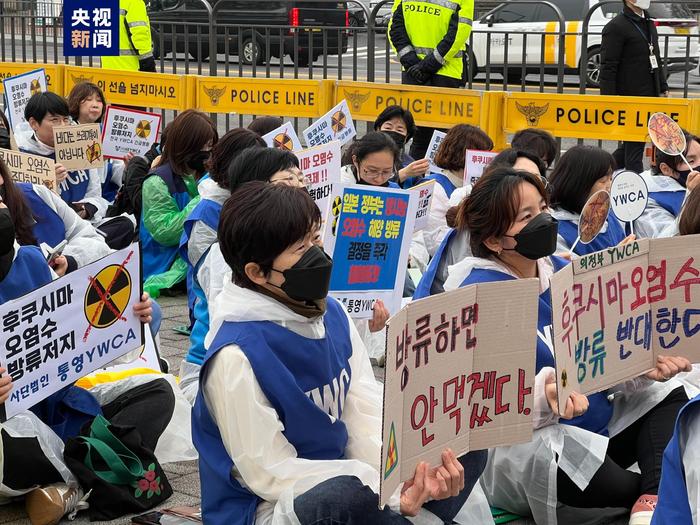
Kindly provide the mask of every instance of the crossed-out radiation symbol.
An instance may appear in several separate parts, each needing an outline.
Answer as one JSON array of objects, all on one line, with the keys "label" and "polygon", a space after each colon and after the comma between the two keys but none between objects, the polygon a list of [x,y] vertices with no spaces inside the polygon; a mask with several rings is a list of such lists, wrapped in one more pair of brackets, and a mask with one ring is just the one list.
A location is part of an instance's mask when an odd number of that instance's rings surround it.
[{"label": "crossed-out radiation symbol", "polygon": [[100,329],[107,328],[120,319],[124,319],[123,315],[129,303],[133,283],[129,273],[122,265],[115,264],[103,268],[91,281],[91,286],[87,289],[84,301],[84,309],[87,321],[93,327]]}]

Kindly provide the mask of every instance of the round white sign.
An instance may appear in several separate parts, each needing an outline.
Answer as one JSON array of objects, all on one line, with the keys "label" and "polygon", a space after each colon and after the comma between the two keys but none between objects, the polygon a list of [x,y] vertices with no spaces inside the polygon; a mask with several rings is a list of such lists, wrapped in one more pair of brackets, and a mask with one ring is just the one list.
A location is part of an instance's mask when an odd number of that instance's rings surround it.
[{"label": "round white sign", "polygon": [[646,183],[641,175],[631,171],[621,171],[614,176],[611,187],[610,196],[612,210],[615,215],[621,222],[626,223],[632,222],[640,217],[643,213],[647,205],[649,197]]}]

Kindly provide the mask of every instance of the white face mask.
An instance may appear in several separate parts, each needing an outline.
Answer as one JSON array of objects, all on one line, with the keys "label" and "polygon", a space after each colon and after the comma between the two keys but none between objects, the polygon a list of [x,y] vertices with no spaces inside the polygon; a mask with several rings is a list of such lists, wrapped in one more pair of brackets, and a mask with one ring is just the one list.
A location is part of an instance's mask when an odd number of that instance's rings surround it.
[{"label": "white face mask", "polygon": [[650,6],[650,4],[651,0],[634,0],[633,2],[635,6],[643,10],[647,10]]}]

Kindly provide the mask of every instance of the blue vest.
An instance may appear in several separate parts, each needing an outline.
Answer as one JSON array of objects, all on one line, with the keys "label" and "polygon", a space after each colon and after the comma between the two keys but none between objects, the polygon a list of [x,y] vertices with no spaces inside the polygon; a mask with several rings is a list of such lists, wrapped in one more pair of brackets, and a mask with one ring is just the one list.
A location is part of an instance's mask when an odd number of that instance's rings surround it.
[{"label": "blue vest", "polygon": [[114,202],[114,200],[120,188],[112,179],[114,172],[114,167],[112,159],[105,159],[106,166],[105,164],[106,175],[105,179],[101,186],[102,192],[102,197],[110,203]]},{"label": "blue vest", "polygon": [[[178,254],[178,246],[165,246],[157,242],[152,236],[145,225],[142,212],[139,229],[142,253],[143,276],[144,283],[151,276],[163,273],[170,269]],[[181,177],[173,175],[169,162],[151,172],[147,177],[154,176],[160,177],[165,183],[179,210],[183,210],[191,200],[185,184]]]},{"label": "blue vest", "polygon": [[[59,186],[60,195],[63,201],[69,204],[82,201],[86,194],[89,183],[89,173],[87,170],[69,171],[66,179]],[[19,149],[24,152],[49,158],[55,161],[55,154],[43,155],[32,150],[21,148]]]},{"label": "blue vest", "polygon": [[441,185],[447,195],[449,199],[456,188],[456,187],[450,180],[446,175],[432,172],[424,178],[423,182],[430,180],[434,180]]},{"label": "blue vest", "polygon": [[[613,407],[603,392],[588,395],[589,405],[589,410],[583,415],[569,420],[561,419],[559,423],[576,426],[595,433],[607,436],[608,432],[607,426],[612,415]],[[546,339],[553,337],[551,297],[550,290],[546,291],[539,295],[538,314],[538,335],[536,357],[536,373],[544,367],[551,367],[556,369],[555,360]],[[496,270],[486,269],[474,269],[460,286],[478,283],[512,280],[516,278],[508,274]],[[551,259],[554,265],[554,270],[558,271],[570,263],[566,260],[552,256]]]},{"label": "blue vest", "polygon": [[36,221],[32,228],[33,233],[39,243],[43,242],[52,247],[54,247],[66,239],[65,230],[65,224],[59,215],[37,194],[33,190],[32,184],[26,183],[18,183],[17,185],[22,191],[31,209],[34,220]]},{"label": "blue vest", "polygon": [[693,418],[698,418],[698,408],[700,408],[700,395],[693,399],[681,409],[676,422],[673,436],[666,448],[664,454],[659,492],[658,503],[652,518],[651,525],[692,525],[692,512],[690,507],[682,456],[683,452],[680,447],[679,438],[681,426],[692,424]]},{"label": "blue vest", "polygon": [[[83,424],[101,412],[100,406],[92,395],[86,390],[70,385],[57,392],[30,408],[31,411],[53,430],[64,441],[78,434]],[[0,283],[0,304],[15,299],[51,282],[52,276],[47,263],[40,249],[34,246],[21,246],[17,252],[10,271]]]},{"label": "blue vest", "polygon": [[201,365],[205,356],[204,339],[209,329],[209,321],[208,304],[205,293],[197,279],[197,273],[208,251],[204,253],[199,261],[190,261],[188,254],[188,244],[195,224],[200,221],[216,231],[218,227],[219,218],[222,207],[219,203],[208,199],[203,199],[192,211],[184,223],[184,231],[180,243],[180,255],[187,264],[188,306],[194,317],[194,321],[190,337],[191,344],[186,359],[189,362]]},{"label": "blue vest", "polygon": [[455,229],[450,229],[438,248],[434,256],[431,260],[417,287],[413,296],[413,300],[416,300],[430,296],[433,284],[440,264],[443,257],[452,238],[454,238],[456,231]]},{"label": "blue vest", "polygon": [[652,192],[649,193],[649,197],[654,200],[657,204],[676,217],[679,217],[686,194],[685,190],[682,191]]},{"label": "blue vest", "polygon": [[[205,524],[252,525],[260,498],[242,486],[231,474],[233,463],[225,448],[219,431],[206,405],[203,394],[208,364],[220,349],[231,344],[237,344],[249,361],[258,383],[284,426],[283,435],[296,450],[298,457],[313,460],[338,460],[344,457],[348,436],[345,424],[341,418],[343,405],[352,380],[349,362],[352,351],[348,320],[339,303],[329,298],[327,311],[324,317],[326,337],[318,340],[305,338],[271,322],[227,322],[222,325],[206,355],[200,374],[200,388],[193,410],[193,442],[200,453],[199,464],[202,487],[202,510]],[[331,412],[335,418],[328,417]]]},{"label": "blue vest", "polygon": [[[609,212],[607,220],[607,230],[598,234],[591,243],[587,244],[579,242],[573,251],[577,255],[582,256],[615,246],[621,242],[626,236],[624,229],[612,212]],[[567,243],[570,248],[574,243],[578,237],[578,224],[572,221],[566,220],[560,220],[558,224],[559,233]]]}]

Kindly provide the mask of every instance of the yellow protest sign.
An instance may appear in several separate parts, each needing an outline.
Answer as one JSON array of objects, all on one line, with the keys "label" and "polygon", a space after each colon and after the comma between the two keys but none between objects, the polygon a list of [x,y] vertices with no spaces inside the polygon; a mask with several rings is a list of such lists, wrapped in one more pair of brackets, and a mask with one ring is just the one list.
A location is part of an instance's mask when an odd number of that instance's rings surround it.
[{"label": "yellow protest sign", "polygon": [[[63,96],[63,65],[59,65],[36,63],[12,62],[0,62],[0,81],[17,76],[40,68],[45,70],[48,90]],[[0,93],[3,93],[3,87],[0,82]]]},{"label": "yellow protest sign", "polygon": [[609,140],[620,140],[644,142],[647,138],[647,125],[650,116],[657,112],[664,112],[686,129],[692,124],[692,109],[687,99],[577,95],[571,94],[505,93],[503,125],[505,133],[513,133],[521,129],[534,128],[545,129],[557,137],[587,138]]},{"label": "yellow protest sign", "polygon": [[116,105],[125,105],[180,110],[187,109],[187,77],[183,75],[145,73],[70,66],[65,66],[64,70],[65,82],[64,87],[66,97],[75,85],[82,82],[91,82],[97,85],[102,89],[109,104]]},{"label": "yellow protest sign", "polygon": [[13,180],[16,184],[21,182],[47,186],[51,190],[58,193],[56,176],[55,171],[55,164],[52,159],[38,155],[34,155],[12,150],[0,149],[0,159],[3,160],[9,169]]},{"label": "yellow protest sign", "polygon": [[445,128],[458,124],[470,124],[479,126],[482,112],[482,93],[461,89],[454,89],[343,81],[336,81],[335,102],[347,100],[353,117],[357,120],[374,121],[380,112],[388,106],[399,105],[411,111],[417,124]]},{"label": "yellow protest sign", "polygon": [[328,102],[330,98],[328,81],[318,80],[243,78],[198,77],[196,82],[197,106],[202,111],[218,113],[236,113],[250,115],[283,115],[287,117],[305,117],[314,118],[322,115],[329,109]]}]

